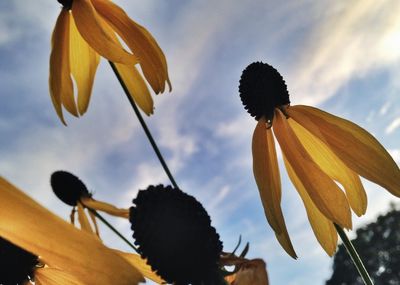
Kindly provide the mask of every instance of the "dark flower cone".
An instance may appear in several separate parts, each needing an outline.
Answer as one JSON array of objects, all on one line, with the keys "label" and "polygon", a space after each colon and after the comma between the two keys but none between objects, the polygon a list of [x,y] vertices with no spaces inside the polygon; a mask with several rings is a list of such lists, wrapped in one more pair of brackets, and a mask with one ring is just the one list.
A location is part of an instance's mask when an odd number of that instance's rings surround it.
[{"label": "dark flower cone", "polygon": [[92,197],[84,183],[76,176],[66,171],[55,171],[51,176],[50,182],[53,190],[56,196],[65,203],[71,206],[76,206],[78,201],[83,197]]},{"label": "dark flower cone", "polygon": [[30,278],[33,278],[33,272],[35,267],[38,263],[38,257],[30,253],[15,245],[0,237],[0,284],[5,285],[11,285],[22,284]]},{"label": "dark flower cone", "polygon": [[241,100],[245,108],[251,116],[258,120],[262,117],[265,117],[267,121],[273,119],[274,113],[274,109],[279,106],[286,105],[290,103],[288,90],[285,82],[283,78],[275,68],[268,64],[260,62],[255,62],[248,65],[242,74],[239,85],[239,91]]},{"label": "dark flower cone", "polygon": [[133,201],[134,205],[130,210],[130,218],[135,242],[139,247],[139,251],[142,257],[147,259],[152,268],[167,282],[179,285],[191,284],[195,285],[206,284],[211,285],[220,283],[218,260],[222,251],[222,244],[216,231],[211,225],[211,219],[201,204],[193,197],[177,189],[167,186],[159,185],[157,186],[150,186],[145,190],[141,190]]}]

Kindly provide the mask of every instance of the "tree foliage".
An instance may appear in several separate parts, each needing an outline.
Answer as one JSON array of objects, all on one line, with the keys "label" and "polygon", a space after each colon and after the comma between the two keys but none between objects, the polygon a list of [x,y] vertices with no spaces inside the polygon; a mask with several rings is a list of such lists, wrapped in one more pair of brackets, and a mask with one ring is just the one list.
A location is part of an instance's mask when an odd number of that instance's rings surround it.
[{"label": "tree foliage", "polygon": [[[352,241],[360,256],[375,285],[400,285],[400,210],[397,210],[393,204],[391,210],[387,213],[378,217],[376,222],[371,223],[357,230],[357,237]],[[364,284],[349,256],[344,246],[340,244],[339,249],[334,258],[333,267],[333,272],[331,277],[326,283],[326,285],[360,285]]]}]

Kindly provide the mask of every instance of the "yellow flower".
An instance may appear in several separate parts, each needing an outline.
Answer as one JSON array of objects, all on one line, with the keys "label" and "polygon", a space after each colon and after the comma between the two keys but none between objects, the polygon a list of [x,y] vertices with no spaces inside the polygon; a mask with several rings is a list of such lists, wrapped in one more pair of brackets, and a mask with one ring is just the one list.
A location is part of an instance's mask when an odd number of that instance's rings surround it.
[{"label": "yellow flower", "polygon": [[[51,185],[56,196],[65,203],[73,207],[70,217],[72,225],[75,225],[75,213],[77,210],[78,218],[81,230],[100,238],[99,232],[95,215],[96,211],[101,211],[111,215],[128,219],[129,217],[129,209],[124,209],[118,208],[108,203],[93,199],[92,195],[88,190],[85,184],[76,176],[66,171],[56,171],[51,176]],[[127,253],[117,250],[112,250],[117,254],[121,256],[133,266],[145,277],[159,284],[163,284],[164,282],[151,268],[147,263],[147,261],[136,254]],[[85,211],[85,207],[91,209],[88,213],[92,223],[91,224]]]},{"label": "yellow flower", "polygon": [[329,256],[333,255],[337,245],[337,235],[333,223],[348,229],[352,229],[351,210],[359,217],[365,213],[367,206],[367,197],[359,176],[361,176],[383,187],[395,196],[400,197],[400,170],[396,163],[380,143],[364,129],[349,121],[309,106],[289,106],[289,96],[285,82],[277,70],[267,64],[258,62],[250,64],[244,71],[239,86],[242,101],[249,113],[258,120],[253,136],[252,148],[253,156],[253,171],[267,219],[281,245],[291,257],[297,258],[287,231],[281,207],[281,184],[274,139],[275,137],[281,148],[286,169],[305,206],[309,221],[317,239]]},{"label": "yellow flower", "polygon": [[[147,115],[153,113],[153,102],[145,81],[134,65],[139,64],[146,79],[156,94],[164,92],[165,88],[165,81],[171,87],[168,75],[166,59],[162,51],[150,33],[143,27],[131,20],[123,10],[109,0],[59,0],[63,7],[55,25],[52,37],[52,49],[50,57],[50,72],[49,81],[50,93],[53,104],[60,119],[65,124],[62,107],[75,116],[83,115],[88,107],[95,74],[99,61],[99,55],[113,62],[134,100]],[[118,36],[122,39],[132,52],[126,51],[119,41]],[[71,74],[74,80],[77,93],[77,100],[75,100],[73,83]]]},{"label": "yellow flower", "polygon": [[99,239],[92,235],[75,228],[50,212],[34,201],[6,180],[0,177],[0,237],[38,257],[41,264],[46,266],[42,269],[35,269],[33,273],[39,284],[95,284],[102,285],[115,284],[120,285],[137,284],[144,281],[142,274],[132,264],[119,254],[103,245]]}]

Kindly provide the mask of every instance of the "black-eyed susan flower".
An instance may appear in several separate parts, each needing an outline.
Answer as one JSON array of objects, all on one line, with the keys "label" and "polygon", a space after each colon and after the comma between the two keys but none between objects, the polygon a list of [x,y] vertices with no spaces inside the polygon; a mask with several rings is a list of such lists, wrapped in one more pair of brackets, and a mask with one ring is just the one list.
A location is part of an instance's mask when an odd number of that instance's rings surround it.
[{"label": "black-eyed susan flower", "polygon": [[100,201],[94,199],[84,183],[76,176],[66,171],[56,171],[51,176],[50,182],[54,193],[61,200],[65,203],[73,207],[70,215],[72,224],[75,224],[75,213],[78,212],[78,219],[82,230],[99,235],[97,224],[94,213],[88,210],[88,214],[92,222],[93,226],[90,224],[89,219],[85,211],[85,207],[94,210],[102,211],[114,216],[125,218],[129,218],[129,209],[124,209],[118,208],[108,203]]},{"label": "black-eyed susan flower", "polygon": [[[129,209],[124,209],[118,208],[110,204],[93,199],[92,195],[88,190],[85,184],[76,176],[66,171],[56,171],[51,176],[50,180],[53,191],[58,198],[68,205],[73,207],[70,217],[72,225],[75,225],[75,214],[77,210],[79,223],[81,229],[91,234],[95,234],[99,239],[100,237],[95,215],[92,211],[85,211],[85,208],[105,212],[111,215],[124,218],[129,218]],[[163,282],[161,278],[151,270],[150,266],[146,265],[146,260],[142,259],[139,255],[116,250],[112,250],[116,253],[121,256],[138,270],[145,277],[159,284]],[[92,222],[90,224],[88,214]]]},{"label": "black-eyed susan flower", "polygon": [[135,242],[139,247],[139,253],[165,281],[178,285],[215,285],[224,284],[220,269],[219,260],[222,250],[222,244],[216,231],[211,225],[211,219],[201,204],[193,197],[171,186],[157,185],[159,186],[150,186],[145,190],[141,190],[133,201],[134,205],[130,211],[130,218]]},{"label": "black-eyed susan flower", "polygon": [[113,284],[125,285],[138,283],[144,281],[142,274],[131,263],[114,251],[103,245],[99,239],[92,235],[77,229],[53,214],[34,201],[17,188],[4,179],[0,177],[0,237],[39,258],[39,262],[45,265],[42,269],[29,272],[27,276],[34,275],[36,284],[56,284],[65,285],[102,284],[106,285]]},{"label": "black-eyed susan flower", "polygon": [[[166,83],[171,87],[168,75],[166,59],[162,51],[153,37],[146,29],[130,19],[124,11],[110,0],[58,0],[63,6],[55,26],[52,37],[52,49],[50,57],[50,70],[49,83],[51,99],[58,115],[65,125],[62,107],[75,116],[83,115],[88,107],[94,79],[100,56],[105,58],[114,63],[121,77],[134,100],[145,113],[149,115],[153,112],[153,102],[145,81],[135,66],[139,64],[145,78],[156,94],[164,92]],[[130,51],[125,50],[119,41],[118,36],[129,47]],[[73,94],[77,93],[77,100]],[[75,92],[73,79],[75,83]]]},{"label": "black-eyed susan flower", "polygon": [[249,65],[243,72],[240,82],[239,90],[241,99],[246,109],[258,122],[253,135],[252,149],[253,155],[253,171],[267,219],[281,245],[293,258],[297,257],[287,231],[281,207],[281,184],[274,139],[275,137],[281,148],[286,169],[305,206],[309,221],[317,239],[326,252],[331,256],[335,252],[337,244],[337,234],[334,227],[334,223],[349,230],[352,226],[351,209],[358,217],[365,213],[367,206],[367,197],[359,176],[361,176],[383,187],[395,196],[400,197],[400,170],[396,163],[380,143],[364,129],[353,123],[313,107],[299,105],[290,107],[289,95],[285,82],[279,72],[270,65],[260,62],[256,62]]}]

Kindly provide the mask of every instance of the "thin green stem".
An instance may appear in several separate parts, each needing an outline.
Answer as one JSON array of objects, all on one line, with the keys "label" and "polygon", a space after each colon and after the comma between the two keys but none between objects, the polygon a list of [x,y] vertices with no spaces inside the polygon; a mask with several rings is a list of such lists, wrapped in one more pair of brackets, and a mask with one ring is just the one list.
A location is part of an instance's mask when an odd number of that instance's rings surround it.
[{"label": "thin green stem", "polygon": [[103,217],[96,211],[90,208],[86,208],[91,212],[99,219],[108,227],[123,240],[133,249],[138,253],[139,253],[137,248],[128,240],[116,229]]},{"label": "thin green stem", "polygon": [[368,285],[372,285],[374,284],[361,259],[355,248],[351,242],[342,228],[336,224],[334,224],[335,228],[343,242],[344,245],[353,262],[365,284]]},{"label": "thin green stem", "polygon": [[120,75],[114,63],[110,61],[109,62],[109,63],[125,93],[143,129],[158,158],[165,172],[170,180],[172,184],[175,188],[179,188],[165,161],[155,141],[144,120],[140,112],[129,91],[126,85]]}]

